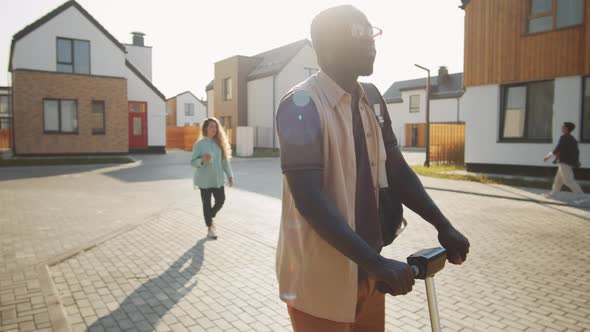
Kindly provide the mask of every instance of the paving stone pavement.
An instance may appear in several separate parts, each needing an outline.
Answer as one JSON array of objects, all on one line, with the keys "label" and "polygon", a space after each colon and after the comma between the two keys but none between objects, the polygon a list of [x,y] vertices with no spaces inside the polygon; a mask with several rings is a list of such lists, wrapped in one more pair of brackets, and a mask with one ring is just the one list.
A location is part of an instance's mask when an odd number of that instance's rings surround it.
[{"label": "paving stone pavement", "polygon": [[[54,331],[81,330],[140,331],[291,330],[284,304],[278,300],[274,266],[275,249],[280,209],[280,174],[277,160],[235,161],[234,166],[237,179],[237,188],[228,190],[228,201],[217,219],[220,241],[201,241],[205,234],[198,194],[185,184],[190,180],[190,169],[186,167],[186,155],[182,153],[174,164],[155,158],[145,172],[114,170],[97,175],[91,187],[100,193],[93,196],[76,187],[92,178],[89,174],[73,170],[48,176],[41,182],[28,178],[0,183],[0,204],[5,213],[0,222],[0,331]],[[566,206],[540,198],[537,191],[427,178],[423,178],[424,184],[446,214],[471,239],[472,247],[468,261],[461,267],[449,266],[435,278],[443,327],[448,331],[582,331],[590,328],[589,263],[585,244],[590,243],[588,228],[590,215],[586,210]],[[429,331],[428,314],[422,281],[418,281],[411,295],[387,299],[387,331]],[[411,212],[405,212],[410,226],[394,245],[384,250],[384,255],[401,259],[419,249],[437,246],[436,235],[431,227]],[[77,199],[70,199],[82,209],[90,206],[92,214],[82,224],[83,212],[63,213],[64,224],[53,212],[42,218],[52,198],[68,198],[67,192],[50,191],[52,185],[59,189],[70,186]],[[26,198],[7,195],[9,191],[19,195],[22,181],[42,191]],[[153,194],[144,204],[134,203],[131,198],[147,193]],[[126,200],[114,200],[103,188],[114,187],[112,195],[122,195]],[[81,246],[89,249],[73,257],[62,260]],[[80,204],[98,196],[102,204]],[[157,203],[165,197],[177,203]],[[112,222],[117,215],[124,217],[120,223]],[[129,193],[116,184],[131,186]],[[17,206],[25,200],[29,207]],[[113,205],[112,211],[101,208]],[[111,240],[100,241],[102,235]],[[45,266],[50,261],[49,273]]]},{"label": "paving stone pavement", "polygon": [[[196,194],[154,220],[83,254],[52,267],[51,272],[74,331],[130,330],[137,331],[271,331],[291,330],[285,307],[278,299],[274,267],[275,245],[281,201],[273,197],[234,189],[227,192],[228,200],[217,221],[220,237],[218,241],[203,241],[205,233]],[[553,207],[537,203],[514,200],[527,193],[515,190],[476,184],[459,183],[460,187],[474,191],[502,192],[506,199],[434,190],[430,193],[450,218],[471,239],[472,247],[468,261],[462,267],[449,266],[435,278],[443,330],[452,331],[583,331],[590,327],[590,286],[588,281],[589,263],[586,246],[590,241],[589,223],[590,213],[569,207]],[[423,282],[417,281],[414,291],[406,296],[387,299],[387,331],[430,331]],[[385,255],[400,259],[422,248],[437,246],[435,230],[412,213],[406,212],[410,226],[395,245],[384,250]],[[424,178],[425,185],[444,189],[455,182]]]},{"label": "paving stone pavement", "polygon": [[55,262],[103,238],[141,223],[145,218],[156,214],[187,194],[192,192],[191,186],[187,180],[190,176],[186,153],[174,152],[164,155],[137,155],[138,163],[123,165],[92,165],[36,167],[3,167],[0,171],[0,259],[0,331],[62,329],[64,324],[58,300],[51,288],[51,280],[46,269],[47,263]]}]

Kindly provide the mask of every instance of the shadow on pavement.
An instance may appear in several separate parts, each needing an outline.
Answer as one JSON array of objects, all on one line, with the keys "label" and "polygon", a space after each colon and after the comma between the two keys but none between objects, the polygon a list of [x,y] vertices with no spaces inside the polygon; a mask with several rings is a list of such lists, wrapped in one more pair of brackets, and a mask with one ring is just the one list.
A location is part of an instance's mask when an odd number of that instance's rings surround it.
[{"label": "shadow on pavement", "polygon": [[0,181],[19,180],[45,177],[74,175],[78,173],[93,171],[120,165],[121,164],[96,164],[94,165],[76,165],[42,166],[5,167],[0,168]]},{"label": "shadow on pavement", "polygon": [[[200,272],[204,258],[204,244],[208,239],[203,238],[187,251],[165,271],[155,278],[151,279],[143,284],[129,295],[116,310],[107,315],[100,318],[90,326],[87,331],[102,331],[112,329],[126,330],[134,327],[141,331],[155,331],[158,323],[166,314],[172,308],[197,285],[198,279],[191,280]],[[187,267],[183,268],[189,260],[191,262]]]},{"label": "shadow on pavement", "polygon": [[278,159],[273,160],[267,159],[239,161],[232,164],[235,179],[234,184],[234,188],[278,199],[282,199],[282,186],[283,176]]},{"label": "shadow on pavement", "polygon": [[[582,204],[574,204],[571,198],[562,198],[562,200],[555,199],[551,200],[547,200],[541,196],[539,199],[535,199],[528,196],[511,191],[498,187],[495,189],[499,189],[508,193],[508,195],[499,195],[482,193],[444,188],[430,187],[426,186],[425,189],[461,194],[478,196],[482,197],[498,199],[503,199],[526,202],[537,204],[559,211],[563,213],[589,221],[590,221],[590,218],[566,211],[562,208],[573,208],[587,212],[590,208],[590,201],[585,202]],[[538,194],[537,189],[525,188],[519,188],[520,190],[524,190],[530,193]]]},{"label": "shadow on pavement", "polygon": [[192,180],[193,169],[190,164],[191,153],[183,151],[171,151],[165,154],[158,154],[132,155],[134,159],[141,161],[141,164],[135,167],[119,169],[103,173],[108,176],[120,181],[132,183],[168,180],[178,180],[185,179],[188,181]]},{"label": "shadow on pavement", "polygon": [[144,182],[168,180],[176,180],[185,179],[189,182],[192,177],[192,168],[187,164],[143,164],[136,167],[116,170],[104,173],[104,175],[108,176],[120,181],[133,183],[140,182]]}]

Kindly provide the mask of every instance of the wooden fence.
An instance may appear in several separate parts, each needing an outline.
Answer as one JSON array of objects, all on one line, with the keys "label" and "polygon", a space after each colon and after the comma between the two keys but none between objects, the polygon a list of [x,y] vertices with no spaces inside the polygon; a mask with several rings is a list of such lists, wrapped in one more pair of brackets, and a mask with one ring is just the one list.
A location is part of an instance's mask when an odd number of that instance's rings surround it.
[{"label": "wooden fence", "polygon": [[186,150],[192,150],[194,144],[200,135],[200,131],[201,131],[199,126],[186,126],[184,127],[166,127],[167,148],[172,148]]},{"label": "wooden fence", "polygon": [[465,123],[434,123],[430,125],[430,161],[434,163],[443,164],[456,164],[460,165],[464,164],[465,138]]},{"label": "wooden fence", "polygon": [[[180,149],[188,151],[192,150],[194,144],[200,136],[201,130],[200,126],[187,126],[183,127],[166,127],[167,149]],[[232,139],[233,129],[226,129],[226,132],[231,145],[233,144]]]},{"label": "wooden fence", "polygon": [[[405,131],[405,138],[406,146],[411,147],[419,147],[424,148],[426,145],[426,123],[418,123],[416,124],[406,124]],[[415,135],[414,139],[411,138],[414,133]]]},{"label": "wooden fence", "polygon": [[0,129],[0,150],[6,150],[12,148],[12,131],[9,129]]}]

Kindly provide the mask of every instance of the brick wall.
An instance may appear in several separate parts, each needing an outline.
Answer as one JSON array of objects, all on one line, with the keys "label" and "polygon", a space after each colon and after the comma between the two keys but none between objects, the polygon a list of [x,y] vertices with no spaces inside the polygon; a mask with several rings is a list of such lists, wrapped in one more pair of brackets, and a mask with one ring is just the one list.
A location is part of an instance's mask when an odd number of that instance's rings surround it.
[{"label": "brick wall", "polygon": [[[16,154],[20,155],[35,154],[72,154],[125,153],[129,150],[128,135],[128,115],[127,84],[126,79],[45,72],[15,70],[13,74],[13,89],[15,144]],[[45,134],[43,119],[43,98],[62,99],[74,99],[78,101],[78,134]],[[104,101],[105,109],[106,135],[92,135],[92,100]]]}]

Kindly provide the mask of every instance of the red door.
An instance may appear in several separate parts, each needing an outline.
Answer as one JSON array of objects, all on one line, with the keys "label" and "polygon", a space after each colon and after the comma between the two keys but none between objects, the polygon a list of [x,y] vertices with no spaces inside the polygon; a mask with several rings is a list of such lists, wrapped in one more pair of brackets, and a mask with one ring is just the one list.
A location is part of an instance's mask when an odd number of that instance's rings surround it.
[{"label": "red door", "polygon": [[144,102],[129,102],[129,150],[142,149],[147,149],[148,145],[147,134],[147,104]]}]

